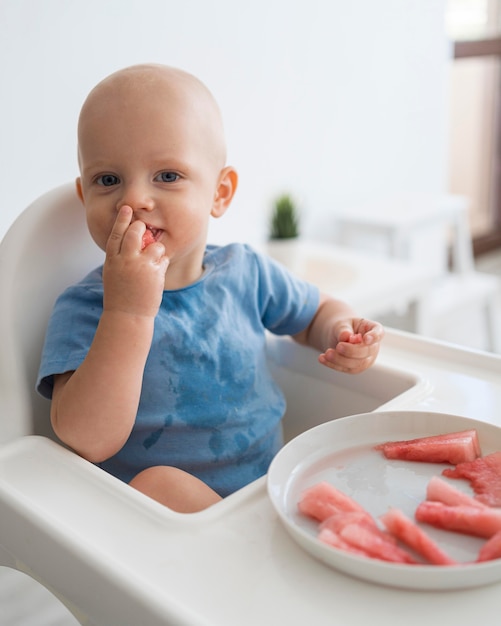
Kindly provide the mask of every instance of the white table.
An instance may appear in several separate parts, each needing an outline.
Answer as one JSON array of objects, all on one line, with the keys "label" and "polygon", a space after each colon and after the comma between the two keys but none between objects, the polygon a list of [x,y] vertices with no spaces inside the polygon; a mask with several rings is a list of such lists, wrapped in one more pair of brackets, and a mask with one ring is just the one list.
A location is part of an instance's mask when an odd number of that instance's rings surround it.
[{"label": "white table", "polygon": [[[48,525],[42,532],[44,541],[30,542],[30,522],[17,528],[18,565],[39,561],[55,563],[49,583],[65,593],[77,606],[85,606],[87,597],[103,601],[96,623],[126,626],[171,624],[247,626],[285,624],[292,626],[308,623],[316,626],[384,624],[392,626],[449,623],[459,626],[494,623],[499,612],[500,584],[468,590],[441,592],[415,592],[388,588],[350,578],[317,562],[294,543],[279,522],[267,496],[265,477],[205,512],[191,516],[176,515],[96,470],[89,472],[87,463],[44,439],[26,437],[0,450],[0,486],[10,503],[0,516],[0,556],[2,549],[2,526],[9,524],[9,509],[29,508],[47,512]],[[384,367],[417,371],[427,384],[421,385],[419,393],[403,394],[384,408],[433,411],[463,415],[501,425],[501,357],[468,351],[398,332],[388,331],[379,360]],[[93,555],[82,548],[91,548],[95,537],[107,548]],[[63,555],[53,537],[62,536],[72,558]],[[116,580],[128,591],[114,602]],[[103,504],[103,513],[99,517],[86,515],[85,511],[98,508]],[[93,573],[103,571],[106,582],[93,583]],[[110,562],[121,573],[111,573]],[[74,580],[86,581],[76,586]]]},{"label": "white table", "polygon": [[501,334],[498,320],[501,314],[501,283],[495,276],[476,271],[468,217],[468,201],[466,197],[451,195],[427,196],[423,194],[392,198],[357,207],[351,207],[335,216],[337,241],[356,249],[371,250],[375,255],[379,251],[389,259],[408,260],[435,273],[436,280],[426,299],[416,314],[393,323],[419,334],[441,338],[450,326],[465,320],[464,311],[469,311],[474,324],[482,325],[485,336],[485,347],[495,352],[501,352]]},{"label": "white table", "polygon": [[364,317],[374,319],[381,315],[409,309],[410,314],[417,317],[421,314],[421,306],[432,286],[436,274],[431,268],[404,260],[380,257],[337,245],[310,241],[299,241],[294,249],[294,270],[298,275],[315,284],[323,291],[350,304]]}]

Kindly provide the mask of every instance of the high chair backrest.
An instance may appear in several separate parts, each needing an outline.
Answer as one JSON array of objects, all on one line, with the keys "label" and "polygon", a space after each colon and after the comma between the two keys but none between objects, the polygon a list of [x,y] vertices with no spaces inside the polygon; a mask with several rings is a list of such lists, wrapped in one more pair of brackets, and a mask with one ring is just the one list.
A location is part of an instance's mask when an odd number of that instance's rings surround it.
[{"label": "high chair backrest", "polygon": [[2,347],[0,353],[0,443],[31,433],[53,436],[49,418],[50,403],[35,392],[35,383],[48,319],[57,296],[68,286],[102,263],[105,255],[93,241],[87,230],[84,210],[72,183],[58,187],[35,200],[14,222],[0,243],[0,291],[2,302],[0,309],[0,327],[2,331]]}]

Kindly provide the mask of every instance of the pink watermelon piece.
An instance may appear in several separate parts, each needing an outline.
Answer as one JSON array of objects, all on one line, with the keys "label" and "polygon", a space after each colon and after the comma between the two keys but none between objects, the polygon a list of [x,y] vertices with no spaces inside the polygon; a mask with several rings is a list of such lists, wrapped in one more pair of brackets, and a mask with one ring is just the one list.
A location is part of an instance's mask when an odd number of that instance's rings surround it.
[{"label": "pink watermelon piece", "polygon": [[143,251],[146,247],[155,242],[155,239],[151,230],[147,228],[142,238],[142,244],[141,248]]},{"label": "pink watermelon piece", "polygon": [[395,508],[390,508],[385,514],[379,517],[388,531],[400,541],[420,555],[430,563],[438,565],[452,565],[458,563],[450,557],[419,527],[400,510]]},{"label": "pink watermelon piece", "polygon": [[464,505],[450,506],[438,502],[424,501],[419,504],[415,513],[416,520],[442,529],[480,537],[489,538],[501,530],[501,511],[488,507],[476,507]]},{"label": "pink watermelon piece", "polygon": [[476,430],[472,429],[464,431],[424,437],[401,441],[390,441],[375,446],[375,450],[381,450],[386,458],[394,460],[402,460],[435,463],[449,463],[454,465],[467,461],[472,461],[480,455],[480,447]]},{"label": "pink watermelon piece", "polygon": [[501,531],[498,531],[489,539],[485,543],[480,550],[478,554],[477,562],[482,562],[496,559],[501,558]]},{"label": "pink watermelon piece", "polygon": [[352,344],[359,344],[363,342],[363,338],[361,333],[357,333],[355,334],[351,334],[349,338],[348,342]]},{"label": "pink watermelon piece", "polygon": [[455,488],[454,486],[437,476],[433,476],[428,483],[426,493],[426,499],[430,501],[438,501],[450,506],[465,505],[476,507],[484,507],[485,505],[467,494]]},{"label": "pink watermelon piece", "polygon": [[469,480],[476,495],[478,501],[490,506],[501,507],[501,451],[499,451],[473,460],[460,463],[453,469],[446,469],[441,473],[450,478],[464,478]]},{"label": "pink watermelon piece", "polygon": [[312,518],[322,522],[332,515],[340,511],[364,511],[363,507],[347,495],[342,492],[326,481],[322,481],[304,491],[298,504],[298,508],[301,513]]},{"label": "pink watermelon piece", "polygon": [[[392,550],[387,543],[396,547],[396,539],[390,535],[380,530],[374,518],[367,511],[339,511],[322,522],[319,529],[318,538],[322,542],[339,549],[370,558],[380,558],[380,554],[384,548],[385,559],[400,562],[406,562],[410,555],[402,554],[398,549]],[[343,535],[343,531],[349,526],[353,527],[347,531],[347,539]]]},{"label": "pink watermelon piece", "polygon": [[412,555],[405,550],[396,545],[394,539],[385,535],[386,534],[376,529],[372,528],[363,522],[352,522],[343,527],[338,534],[345,541],[354,547],[365,552],[374,558],[391,562],[413,564],[417,562]]},{"label": "pink watermelon piece", "polygon": [[339,533],[343,527],[350,523],[358,523],[365,524],[372,528],[379,530],[379,529],[375,520],[367,511],[340,511],[335,513],[323,521],[320,526],[320,530],[328,529],[335,533]]},{"label": "pink watermelon piece", "polygon": [[361,556],[366,557],[371,557],[368,553],[361,549],[356,548],[341,538],[339,534],[326,527],[321,529],[318,534],[318,540],[332,547]]}]

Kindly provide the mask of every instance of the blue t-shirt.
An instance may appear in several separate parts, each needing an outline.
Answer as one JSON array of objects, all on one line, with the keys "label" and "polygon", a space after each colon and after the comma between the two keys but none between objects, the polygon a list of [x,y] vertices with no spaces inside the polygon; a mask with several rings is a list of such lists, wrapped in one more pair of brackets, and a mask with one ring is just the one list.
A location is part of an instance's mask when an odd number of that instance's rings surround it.
[{"label": "blue t-shirt", "polygon": [[[282,444],[281,421],[285,408],[284,397],[269,373],[265,350],[265,329],[277,334],[295,334],[307,327],[318,308],[319,296],[317,288],[293,276],[281,266],[244,245],[233,244],[225,247],[208,246],[204,259],[204,273],[197,282],[179,290],[166,290],[155,323],[153,340],[145,368],[140,402],[134,427],[124,447],[114,456],[99,464],[103,469],[127,482],[143,469],[157,465],[171,465],[185,470],[200,478],[223,497],[265,474],[272,459]],[[101,267],[67,290],[57,300],[50,320],[43,352],[37,387],[42,396],[51,397],[54,374],[76,370],[85,358],[93,339],[102,311],[103,291]]]}]

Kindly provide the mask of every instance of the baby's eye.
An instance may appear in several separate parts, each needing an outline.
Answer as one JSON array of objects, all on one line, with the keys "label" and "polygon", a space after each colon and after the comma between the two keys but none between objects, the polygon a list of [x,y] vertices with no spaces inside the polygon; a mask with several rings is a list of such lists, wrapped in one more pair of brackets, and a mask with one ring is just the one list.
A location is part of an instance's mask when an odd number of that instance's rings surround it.
[{"label": "baby's eye", "polygon": [[179,175],[174,172],[173,172],[165,171],[167,172],[162,172],[158,174],[155,180],[160,181],[158,182],[170,183],[175,182],[179,179]]},{"label": "baby's eye", "polygon": [[115,185],[119,183],[119,178],[116,176],[112,174],[104,174],[106,175],[99,176],[96,180],[97,184],[107,187]]}]

